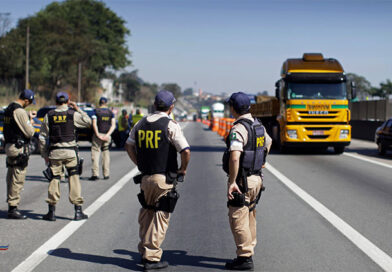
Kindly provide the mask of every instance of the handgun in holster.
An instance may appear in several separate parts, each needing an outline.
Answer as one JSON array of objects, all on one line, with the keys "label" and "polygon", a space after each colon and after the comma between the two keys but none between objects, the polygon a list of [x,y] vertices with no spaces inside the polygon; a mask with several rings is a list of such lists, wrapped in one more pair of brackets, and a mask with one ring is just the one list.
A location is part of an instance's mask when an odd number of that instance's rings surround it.
[{"label": "handgun in holster", "polygon": [[244,194],[237,192],[233,192],[232,195],[233,195],[233,199],[229,200],[227,203],[228,206],[237,207],[241,207],[245,206],[245,194]]}]

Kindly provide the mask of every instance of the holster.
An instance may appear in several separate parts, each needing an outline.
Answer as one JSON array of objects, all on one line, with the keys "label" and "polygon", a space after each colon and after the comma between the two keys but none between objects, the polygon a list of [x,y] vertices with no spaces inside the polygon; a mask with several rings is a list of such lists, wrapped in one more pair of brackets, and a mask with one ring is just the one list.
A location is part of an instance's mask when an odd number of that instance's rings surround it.
[{"label": "holster", "polygon": [[140,174],[133,177],[133,179],[135,184],[140,184],[142,180],[143,174]]},{"label": "holster", "polygon": [[146,202],[143,190],[137,195],[138,199],[140,203],[144,209],[148,209],[156,211],[162,211],[166,212],[171,213],[174,211],[177,201],[179,198],[179,193],[173,188],[172,190],[168,192],[165,196],[161,197],[155,205],[148,205]]},{"label": "holster", "polygon": [[242,194],[237,192],[233,192],[232,194],[234,198],[233,199],[228,201],[227,204],[227,206],[237,207],[241,207],[245,206],[245,194]]},{"label": "holster", "polygon": [[173,184],[177,179],[178,174],[175,172],[167,172],[166,175],[166,183],[169,184]]},{"label": "holster", "polygon": [[13,162],[9,163],[7,159],[6,162],[6,167],[9,168],[16,167],[20,167],[24,168],[28,166],[28,162],[29,158],[28,154],[24,153],[20,153],[19,155],[15,157],[10,157],[9,159]]},{"label": "holster", "polygon": [[161,197],[158,202],[157,209],[165,212],[171,213],[174,211],[177,201],[179,198],[180,197],[178,192],[177,192],[174,187],[172,190],[168,192],[165,196]]}]

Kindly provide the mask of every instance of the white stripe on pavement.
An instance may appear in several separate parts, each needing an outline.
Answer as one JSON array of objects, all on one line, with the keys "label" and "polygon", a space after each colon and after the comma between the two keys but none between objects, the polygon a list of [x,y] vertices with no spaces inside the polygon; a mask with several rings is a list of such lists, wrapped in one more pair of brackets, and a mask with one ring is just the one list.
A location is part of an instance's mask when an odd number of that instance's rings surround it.
[{"label": "white stripe on pavement", "polygon": [[361,160],[378,165],[383,166],[388,168],[392,168],[392,165],[391,165],[381,162],[375,160],[369,159],[363,156],[358,155],[350,153],[344,152],[343,155],[355,158]]},{"label": "white stripe on pavement", "polygon": [[291,190],[308,204],[329,222],[338,230],[344,235],[354,244],[367,255],[385,271],[392,272],[392,257],[388,255],[383,251],[366,238],[326,207],[310,195],[281,173],[270,164],[266,162],[266,168],[279,180]]},{"label": "white stripe on pavement", "polygon": [[[72,221],[66,225],[59,231],[51,237],[51,238],[35,251],[25,260],[12,270],[12,272],[26,272],[31,271],[35,268],[54,250],[59,246],[84,224],[88,220],[82,220],[80,221]],[[91,216],[101,207],[108,201],[126,184],[138,173],[137,167],[135,167],[118,181],[104,193],[93,203],[85,210],[85,213]]]}]

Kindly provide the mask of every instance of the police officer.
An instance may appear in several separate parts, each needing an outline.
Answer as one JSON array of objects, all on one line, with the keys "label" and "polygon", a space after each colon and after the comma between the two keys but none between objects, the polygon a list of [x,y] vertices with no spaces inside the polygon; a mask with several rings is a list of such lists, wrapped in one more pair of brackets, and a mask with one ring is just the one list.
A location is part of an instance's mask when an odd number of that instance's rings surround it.
[{"label": "police officer", "polygon": [[118,118],[118,129],[120,140],[120,147],[123,147],[125,142],[127,138],[127,135],[129,131],[128,124],[128,120],[129,118],[125,109],[123,109],[121,114]]},{"label": "police officer", "polygon": [[[174,209],[178,194],[175,190],[176,176],[185,176],[188,163],[190,159],[190,152],[189,145],[183,134],[180,125],[172,120],[169,116],[174,107],[175,98],[171,92],[164,90],[160,90],[155,98],[155,106],[157,111],[153,114],[143,118],[134,126],[126,143],[126,149],[131,160],[136,164],[141,173],[141,193],[137,196],[142,205],[139,215],[139,222],[140,226],[139,230],[140,242],[138,246],[138,250],[142,257],[142,261],[146,270],[164,268],[168,266],[167,262],[161,261],[162,251],[160,247],[164,239],[169,223],[171,213]],[[177,158],[177,151],[181,156],[181,165],[178,169]]]},{"label": "police officer", "polygon": [[145,116],[141,113],[140,109],[136,109],[136,114],[133,114],[131,118],[132,118],[132,125],[134,125],[144,117]]},{"label": "police officer", "polygon": [[9,104],[4,113],[4,131],[6,159],[6,165],[8,169],[6,178],[7,186],[8,218],[11,219],[26,219],[27,217],[21,214],[17,208],[20,202],[20,193],[24,186],[29,153],[28,146],[30,139],[34,134],[33,119],[36,115],[36,112],[31,112],[27,113],[24,109],[25,108],[33,103],[35,104],[34,95],[33,91],[29,90],[24,90],[16,101]]},{"label": "police officer", "polygon": [[92,124],[94,133],[92,139],[91,155],[92,161],[92,175],[88,180],[95,180],[99,179],[99,158],[102,150],[102,161],[103,173],[104,179],[109,179],[110,169],[110,159],[109,148],[111,140],[111,135],[114,130],[116,125],[115,118],[113,113],[107,106],[107,98],[101,97],[99,101],[99,108],[95,109],[92,118]]},{"label": "police officer", "polygon": [[75,102],[71,102],[67,93],[63,92],[59,92],[56,96],[56,103],[57,107],[46,114],[42,124],[39,139],[39,143],[42,156],[49,165],[53,176],[50,182],[48,190],[48,197],[46,201],[49,205],[49,212],[43,216],[43,220],[56,221],[55,212],[55,206],[60,198],[60,185],[61,175],[63,167],[67,169],[69,180],[69,200],[75,207],[75,215],[74,220],[88,219],[82,211],[83,198],[81,196],[81,187],[79,179],[79,175],[77,147],[75,132],[75,128],[87,128],[91,127],[91,118],[77,106]]},{"label": "police officer", "polygon": [[234,239],[237,249],[237,258],[231,261],[226,263],[225,268],[229,270],[253,270],[253,262],[252,258],[256,244],[256,212],[255,207],[260,197],[263,188],[262,175],[261,171],[264,164],[265,157],[270,148],[272,141],[266,132],[264,127],[255,119],[249,114],[250,104],[249,96],[241,92],[232,94],[228,101],[230,108],[232,114],[236,120],[226,141],[227,147],[223,160],[223,168],[229,174],[228,187],[228,196],[229,220]]}]

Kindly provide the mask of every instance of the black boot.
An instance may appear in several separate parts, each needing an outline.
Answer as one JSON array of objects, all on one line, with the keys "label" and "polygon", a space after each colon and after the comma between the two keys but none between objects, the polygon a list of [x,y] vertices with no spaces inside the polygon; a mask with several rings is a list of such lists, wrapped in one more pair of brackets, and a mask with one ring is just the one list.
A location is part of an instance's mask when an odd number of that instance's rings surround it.
[{"label": "black boot", "polygon": [[8,219],[24,219],[28,218],[26,216],[21,214],[19,210],[18,211],[17,206],[9,206],[8,213]]},{"label": "black boot", "polygon": [[168,262],[164,261],[151,261],[144,259],[144,271],[152,270],[161,269],[168,267]]},{"label": "black boot", "polygon": [[254,268],[253,261],[252,257],[237,257],[233,261],[225,263],[225,269],[230,270],[249,270],[253,271]]},{"label": "black boot", "polygon": [[74,220],[78,221],[79,220],[87,219],[88,217],[88,215],[84,214],[82,211],[82,206],[75,205],[75,215]]},{"label": "black boot", "polygon": [[55,210],[55,205],[48,204],[50,205],[48,205],[49,209],[49,210],[47,214],[43,216],[43,220],[52,221],[56,221]]}]

